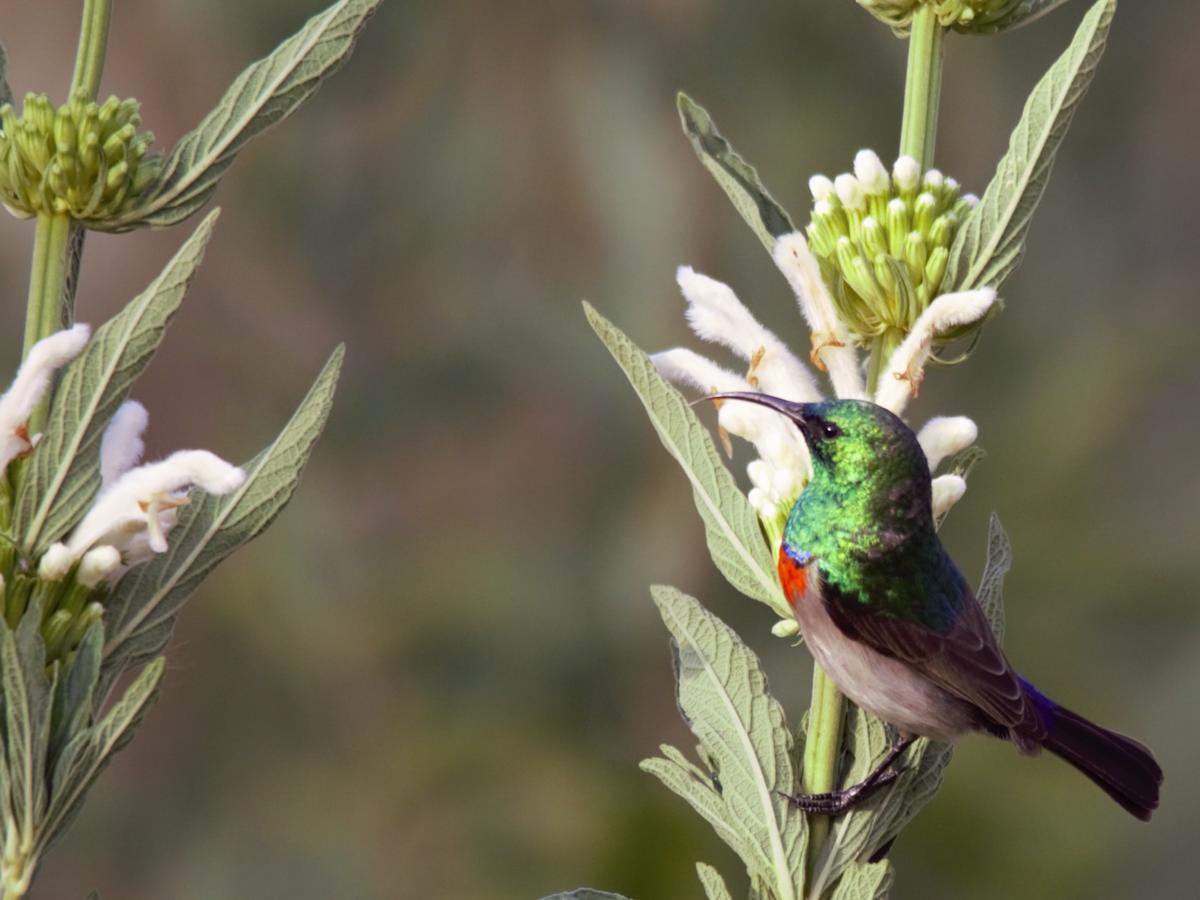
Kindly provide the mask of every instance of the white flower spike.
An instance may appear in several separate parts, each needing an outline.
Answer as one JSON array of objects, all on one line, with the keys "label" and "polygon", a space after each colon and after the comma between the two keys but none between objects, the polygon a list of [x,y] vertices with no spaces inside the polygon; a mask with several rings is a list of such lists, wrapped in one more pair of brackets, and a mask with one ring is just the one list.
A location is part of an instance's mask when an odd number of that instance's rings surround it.
[{"label": "white flower spike", "polygon": [[967,486],[966,482],[960,475],[946,474],[932,480],[932,510],[935,518],[940,517],[949,511],[952,506],[960,500],[965,493]]},{"label": "white flower spike", "polygon": [[136,401],[126,400],[113,416],[102,437],[100,452],[100,469],[103,489],[108,487],[120,476],[137,464],[141,459],[144,448],[142,436],[148,426],[148,414],[144,406]]},{"label": "white flower spike", "polygon": [[876,153],[869,149],[863,149],[856,154],[854,162],[854,173],[860,183],[868,194],[886,194],[890,187],[890,180],[887,170]]},{"label": "white flower spike", "polygon": [[911,396],[917,395],[924,373],[924,367],[932,350],[932,344],[937,335],[954,327],[979,320],[995,302],[996,292],[992,287],[941,295],[919,316],[910,333],[893,353],[879,379],[875,402],[900,415]]},{"label": "white flower spike", "polygon": [[809,402],[819,399],[820,395],[809,371],[777,336],[758,322],[727,285],[694,271],[691,267],[683,266],[677,270],[677,282],[688,304],[686,316],[694,332],[702,339],[725,345],[751,365],[747,378],[752,386],[796,402]]},{"label": "white flower spike", "polygon": [[978,435],[977,425],[969,418],[961,415],[952,417],[936,417],[928,421],[916,436],[928,460],[930,471],[935,471],[942,460],[960,452],[976,442]]},{"label": "white flower spike", "polygon": [[33,442],[26,429],[28,418],[49,385],[54,372],[75,358],[82,351],[90,336],[90,328],[84,324],[77,324],[71,328],[58,332],[39,341],[31,348],[7,392],[0,399],[0,474],[13,459],[31,450]]}]

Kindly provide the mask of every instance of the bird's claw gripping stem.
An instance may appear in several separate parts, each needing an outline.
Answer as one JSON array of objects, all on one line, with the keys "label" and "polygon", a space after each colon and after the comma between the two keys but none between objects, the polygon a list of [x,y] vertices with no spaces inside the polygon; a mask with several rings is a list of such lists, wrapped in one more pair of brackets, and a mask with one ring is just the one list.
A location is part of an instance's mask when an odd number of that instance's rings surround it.
[{"label": "bird's claw gripping stem", "polygon": [[897,742],[879,764],[863,781],[842,790],[815,794],[784,795],[793,806],[806,813],[834,816],[840,815],[858,803],[866,799],[880,789],[894,782],[904,772],[904,767],[895,765],[898,758],[913,741],[913,737],[904,737]]}]

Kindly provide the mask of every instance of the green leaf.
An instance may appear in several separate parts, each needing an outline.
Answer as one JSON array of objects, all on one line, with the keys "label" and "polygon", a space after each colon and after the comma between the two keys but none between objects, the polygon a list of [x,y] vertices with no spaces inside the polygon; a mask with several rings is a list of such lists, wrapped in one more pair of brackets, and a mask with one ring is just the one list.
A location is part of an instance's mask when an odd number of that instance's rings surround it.
[{"label": "green leaf", "polygon": [[546,896],[541,900],[628,900],[624,895],[587,888],[578,888],[571,891],[562,892]]},{"label": "green leaf", "polygon": [[40,631],[42,616],[41,602],[34,600],[14,631],[0,626],[0,682],[3,686],[4,716],[4,742],[11,814],[19,827],[31,833],[41,819],[47,803],[44,775],[49,735],[54,685],[47,675],[43,642]]},{"label": "green leaf", "polygon": [[25,469],[16,499],[15,528],[26,554],[35,558],[52,542],[61,538],[82,516],[99,488],[99,448],[103,432],[135,380],[153,357],[199,265],[220,210],[215,210],[207,216],[153,282],[117,315],[99,328],[81,355],[66,369],[42,437]]},{"label": "green leaf", "polygon": [[122,230],[147,225],[159,227],[175,224],[190,216],[208,202],[235,156],[255,137],[292,114],[350,55],[358,34],[382,0],[342,0],[315,16],[267,57],[249,66],[239,75],[218,104],[195,129],[183,137],[164,162],[162,173],[139,204],[116,220],[98,224],[107,230]]},{"label": "green leaf", "polygon": [[36,844],[39,853],[51,846],[70,824],[78,813],[88,790],[116,753],[128,743],[149,707],[157,695],[166,661],[160,656],[145,667],[98,724],[73,738],[55,767],[52,781],[54,788],[50,807]]},{"label": "green leaf", "polygon": [[0,105],[13,103],[13,96],[11,88],[7,80],[7,55],[4,47],[0,44]]},{"label": "green leaf", "polygon": [[[123,669],[160,650],[169,635],[174,618],[189,595],[219,562],[263,531],[291,499],[313,446],[327,420],[344,355],[344,347],[337,347],[310,390],[278,437],[246,466],[248,476],[240,489],[226,496],[200,495],[187,507],[170,535],[170,549],[150,562],[134,569],[118,583],[106,605],[105,622],[109,638],[104,653],[104,668],[112,673],[118,661]],[[136,655],[128,652],[130,645],[138,648]],[[138,640],[149,635],[152,641]]]},{"label": "green leaf", "polygon": [[682,715],[718,769],[706,774],[673,752],[666,759],[648,760],[641,765],[686,799],[716,827],[719,835],[741,856],[752,882],[758,879],[770,885],[776,900],[796,900],[804,880],[807,831],[804,817],[787,799],[798,787],[792,760],[793,742],[780,705],[770,694],[759,660],[728,626],[703,608],[697,601],[670,587],[652,587],[653,598],[673,639],[678,704]]},{"label": "green leaf", "polygon": [[1003,586],[1005,577],[1011,568],[1013,559],[1011,544],[997,514],[993,512],[989,518],[987,556],[977,595],[977,599],[983,608],[997,640],[1002,642],[1004,633],[1005,621],[1003,603]]},{"label": "green leaf", "polygon": [[980,203],[965,219],[952,246],[943,291],[959,291],[987,286],[998,287],[1021,260],[1031,219],[1048,182],[1054,158],[1072,118],[1094,74],[1105,45],[1115,6],[1115,0],[1099,0],[1085,16],[1070,46],[1034,88],[1027,101],[1021,119],[1011,135],[1009,149],[1001,161]]},{"label": "green leaf", "polygon": [[707,900],[733,900],[720,873],[712,866],[703,862],[698,862],[696,866],[698,877],[703,887]]},{"label": "green leaf", "polygon": [[755,513],[722,462],[709,434],[681,394],[661,377],[648,357],[618,328],[585,303],[585,313],[595,332],[621,367],[640,398],[663,444],[683,469],[692,485],[695,503],[704,522],[709,551],[717,567],[733,586],[748,596],[767,604],[780,618],[791,618],[793,614],[784,597],[775,570],[775,566]]},{"label": "green leaf", "polygon": [[684,94],[679,93],[677,103],[683,128],[701,161],[769,252],[773,252],[776,237],[796,231],[789,216],[770,195],[761,182],[755,169],[743,160],[720,133],[708,112]]},{"label": "green leaf", "polygon": [[893,871],[890,861],[885,860],[872,864],[857,864],[848,869],[832,894],[832,900],[883,900],[888,896],[893,880]]},{"label": "green leaf", "polygon": [[50,762],[52,767],[70,739],[91,725],[96,684],[99,676],[103,638],[103,629],[101,623],[94,623],[85,634],[69,664],[65,677],[60,678],[56,692],[49,751]]}]

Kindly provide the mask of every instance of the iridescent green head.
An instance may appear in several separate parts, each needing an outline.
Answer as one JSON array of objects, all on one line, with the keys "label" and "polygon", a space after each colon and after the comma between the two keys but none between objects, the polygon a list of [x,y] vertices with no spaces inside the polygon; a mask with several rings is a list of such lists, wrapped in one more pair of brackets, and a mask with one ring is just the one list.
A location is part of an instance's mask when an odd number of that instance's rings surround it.
[{"label": "iridescent green head", "polygon": [[883,407],[866,401],[837,399],[815,403],[797,403],[761,393],[738,393],[717,394],[720,398],[743,400],[766,406],[788,417],[802,434],[809,448],[813,464],[813,487],[830,486],[865,491],[886,497],[894,488],[928,493],[930,477],[927,461],[914,433],[901,419]]}]

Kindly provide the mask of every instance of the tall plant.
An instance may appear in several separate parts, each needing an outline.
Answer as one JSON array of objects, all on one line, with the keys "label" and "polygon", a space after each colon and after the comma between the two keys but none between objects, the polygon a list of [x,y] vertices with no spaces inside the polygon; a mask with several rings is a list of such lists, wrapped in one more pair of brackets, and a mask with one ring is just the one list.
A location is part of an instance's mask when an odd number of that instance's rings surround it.
[{"label": "tall plant", "polygon": [[[0,199],[12,215],[33,220],[35,229],[21,368],[0,402],[0,750],[0,897],[9,900],[25,895],[47,849],[67,829],[100,771],[129,739],[157,693],[164,669],[163,650],[183,603],[219,562],[263,531],[288,503],[330,409],[344,351],[338,347],[278,437],[240,467],[206,451],[179,451],[158,462],[141,462],[148,412],[128,395],[178,311],[218,218],[216,208],[203,219],[159,275],[118,314],[95,330],[75,322],[75,296],[85,237],[89,231],[122,232],[180,224],[209,204],[227,168],[248,142],[294,112],[349,55],[360,30],[381,0],[340,0],[238,76],[215,107],[164,156],[153,151],[154,135],[142,131],[136,100],[98,97],[112,11],[111,0],[85,0],[77,57],[67,101],[57,106],[44,94],[28,93],[19,114],[14,108],[0,52]],[[117,680],[130,672],[129,685],[110,702]]]},{"label": "tall plant", "polygon": [[[974,37],[1028,24],[1064,0],[857,0],[909,43],[898,156],[889,167],[870,149],[856,154],[852,173],[810,179],[813,204],[803,231],[765,189],[755,169],[733,150],[704,109],[682,94],[678,100],[683,127],[700,159],[764,246],[794,292],[812,339],[808,365],[756,320],[728,286],[684,267],[677,272],[689,323],[699,338],[725,346],[748,367],[732,372],[684,347],[649,355],[589,305],[586,317],[638,394],[659,436],[690,481],[714,563],[736,589],[768,606],[779,618],[773,633],[786,638],[798,633],[774,565],[788,512],[810,477],[804,442],[775,413],[743,402],[720,405],[718,437],[728,452],[732,435],[749,441],[756,451],[745,492],[726,466],[716,443],[672,381],[706,393],[758,390],[799,402],[821,399],[816,368],[836,397],[870,399],[900,415],[917,396],[928,364],[962,362],[970,352],[985,321],[1001,309],[997,293],[1024,253],[1031,217],[1045,189],[1055,155],[1103,52],[1117,0],[1098,0],[1084,16],[1070,45],[1032,90],[991,183],[978,199],[933,165],[944,43],[950,32]],[[898,833],[932,798],[951,759],[951,748],[922,738],[907,751],[899,778],[839,818],[804,814],[789,802],[790,795],[821,793],[856,784],[885,757],[895,738],[890,727],[847,702],[820,668],[814,667],[811,706],[797,729],[790,728],[754,654],[731,629],[691,598],[670,587],[654,587],[652,595],[672,638],[680,711],[699,741],[698,763],[669,745],[641,765],[691,805],[739,855],[745,865],[751,898],[860,900],[887,896],[895,874],[886,853]],[[978,458],[975,423],[962,416],[930,418],[918,432],[933,478],[933,511],[939,523],[965,491],[967,474]],[[1001,591],[1012,558],[1004,531],[994,515],[988,533],[988,557],[977,595],[998,635],[1003,627]],[[720,873],[702,862],[697,870],[708,900],[731,896]],[[561,897],[615,896],[582,890]]]}]

